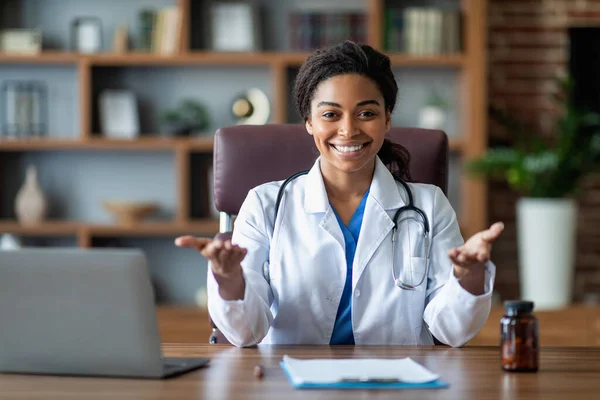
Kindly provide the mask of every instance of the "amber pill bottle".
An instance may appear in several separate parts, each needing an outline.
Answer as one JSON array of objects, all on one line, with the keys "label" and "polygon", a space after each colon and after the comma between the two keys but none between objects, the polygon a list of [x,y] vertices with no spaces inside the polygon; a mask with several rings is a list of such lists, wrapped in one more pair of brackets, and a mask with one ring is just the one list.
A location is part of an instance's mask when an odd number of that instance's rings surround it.
[{"label": "amber pill bottle", "polygon": [[501,358],[502,368],[507,371],[522,372],[534,372],[538,370],[539,357],[538,338],[538,322],[536,318],[532,313],[534,307],[534,303],[530,301],[508,301],[504,302],[505,314],[500,320],[501,350]]}]

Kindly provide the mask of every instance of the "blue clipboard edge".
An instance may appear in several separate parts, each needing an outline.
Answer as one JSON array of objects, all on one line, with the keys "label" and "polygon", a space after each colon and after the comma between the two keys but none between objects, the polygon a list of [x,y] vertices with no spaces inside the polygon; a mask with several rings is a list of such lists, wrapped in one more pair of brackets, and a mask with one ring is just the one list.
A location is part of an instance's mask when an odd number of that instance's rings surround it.
[{"label": "blue clipboard edge", "polygon": [[349,382],[342,382],[323,384],[304,383],[302,384],[294,384],[286,364],[281,360],[280,365],[290,383],[294,389],[435,389],[448,388],[450,385],[446,382],[440,379],[431,382],[423,383],[367,383],[359,382],[355,383]]}]

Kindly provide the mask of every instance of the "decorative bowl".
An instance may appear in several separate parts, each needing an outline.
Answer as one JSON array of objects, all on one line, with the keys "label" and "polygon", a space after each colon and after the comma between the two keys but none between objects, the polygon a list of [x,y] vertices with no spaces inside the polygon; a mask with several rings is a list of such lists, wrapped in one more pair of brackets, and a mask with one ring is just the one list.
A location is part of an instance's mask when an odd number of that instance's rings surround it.
[{"label": "decorative bowl", "polygon": [[130,225],[128,226],[139,224],[141,220],[153,214],[159,210],[158,204],[153,202],[134,202],[111,200],[105,200],[103,203],[104,208],[115,216],[116,220],[119,225]]}]

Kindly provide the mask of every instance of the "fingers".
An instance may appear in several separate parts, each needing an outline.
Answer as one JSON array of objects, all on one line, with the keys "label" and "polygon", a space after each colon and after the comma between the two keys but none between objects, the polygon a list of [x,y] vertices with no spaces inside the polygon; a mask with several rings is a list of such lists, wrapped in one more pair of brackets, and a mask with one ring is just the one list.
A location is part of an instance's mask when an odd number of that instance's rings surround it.
[{"label": "fingers", "polygon": [[223,242],[220,240],[212,240],[201,252],[202,255],[214,262],[219,262],[219,256],[222,250],[224,250]]},{"label": "fingers", "polygon": [[500,235],[504,229],[504,225],[503,222],[496,222],[487,230],[482,233],[482,240],[483,240],[490,243],[496,240]]},{"label": "fingers", "polygon": [[193,248],[197,249],[199,251],[203,251],[201,250],[212,241],[208,238],[198,238],[191,236],[182,236],[175,239],[175,243],[178,247]]},{"label": "fingers", "polygon": [[245,255],[245,250],[236,245],[232,245],[230,241],[224,242],[220,251],[217,257],[219,264],[224,267],[229,266],[238,266],[243,259]]},{"label": "fingers", "polygon": [[482,248],[475,250],[471,250],[464,246],[457,247],[459,248],[451,249],[448,253],[448,255],[453,264],[464,267],[468,267],[473,265],[482,263],[488,261],[490,256],[490,251],[486,248]]},{"label": "fingers", "polygon": [[232,244],[230,240],[224,241],[218,240],[214,240],[206,246],[201,252],[202,255],[211,261],[213,270],[222,275],[226,275],[233,270],[237,270],[241,262],[244,258],[247,252],[247,250],[237,245]]},{"label": "fingers", "polygon": [[215,263],[224,265],[237,263],[241,262],[246,255],[247,251],[237,245],[232,244],[230,240],[221,241],[217,239],[213,240],[208,238],[198,238],[191,236],[182,236],[175,239],[175,244],[180,247],[192,248],[198,251],[205,257]]}]

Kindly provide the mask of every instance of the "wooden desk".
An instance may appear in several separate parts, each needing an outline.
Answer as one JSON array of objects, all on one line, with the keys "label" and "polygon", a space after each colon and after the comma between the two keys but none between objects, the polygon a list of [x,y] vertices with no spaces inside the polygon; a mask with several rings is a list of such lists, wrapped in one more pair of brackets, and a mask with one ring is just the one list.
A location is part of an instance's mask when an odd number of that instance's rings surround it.
[{"label": "wooden desk", "polygon": [[[542,346],[572,346],[577,347],[600,346],[600,307],[576,305],[562,310],[534,312],[539,321],[540,331],[540,342]],[[188,307],[170,307],[160,306],[157,311],[162,340],[166,342],[189,343],[207,343],[211,332],[206,310]],[[493,307],[487,322],[480,332],[472,340],[468,342],[466,346],[494,346],[499,345],[499,321],[504,313],[503,307]]]},{"label": "wooden desk", "polygon": [[[541,352],[541,370],[536,374],[508,373],[501,370],[499,360],[499,349],[495,347],[474,347],[458,349],[443,347],[399,347],[261,346],[257,348],[241,349],[229,346],[213,345],[165,344],[164,349],[167,356],[211,357],[210,366],[170,380],[150,380],[4,375],[0,374],[0,398],[5,399],[101,399],[105,398],[166,399],[302,399],[363,399],[373,397],[379,399],[545,399],[596,399],[600,391],[600,348],[543,348]],[[447,389],[405,390],[292,390],[279,365],[284,354],[307,358],[367,358],[371,357],[392,358],[410,357],[441,375],[451,386]],[[257,364],[262,364],[266,372],[263,380],[255,379],[252,368]]]}]

